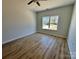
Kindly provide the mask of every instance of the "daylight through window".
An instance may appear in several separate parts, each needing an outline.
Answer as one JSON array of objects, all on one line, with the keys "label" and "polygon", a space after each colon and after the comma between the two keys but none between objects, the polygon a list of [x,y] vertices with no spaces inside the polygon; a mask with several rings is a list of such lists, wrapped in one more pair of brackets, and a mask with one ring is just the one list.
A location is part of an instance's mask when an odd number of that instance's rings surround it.
[{"label": "daylight through window", "polygon": [[46,17],[42,17],[42,29],[46,29],[53,30],[57,30],[58,22],[58,18],[60,17],[56,16],[44,16]]}]

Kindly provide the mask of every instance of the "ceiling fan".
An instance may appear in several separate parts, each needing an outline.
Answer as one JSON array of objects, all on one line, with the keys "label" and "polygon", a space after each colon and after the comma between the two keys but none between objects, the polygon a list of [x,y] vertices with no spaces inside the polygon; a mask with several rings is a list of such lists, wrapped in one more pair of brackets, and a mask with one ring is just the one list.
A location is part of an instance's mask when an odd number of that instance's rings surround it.
[{"label": "ceiling fan", "polygon": [[36,0],[32,0],[27,4],[29,5],[34,2],[39,6],[40,6],[40,3]]}]

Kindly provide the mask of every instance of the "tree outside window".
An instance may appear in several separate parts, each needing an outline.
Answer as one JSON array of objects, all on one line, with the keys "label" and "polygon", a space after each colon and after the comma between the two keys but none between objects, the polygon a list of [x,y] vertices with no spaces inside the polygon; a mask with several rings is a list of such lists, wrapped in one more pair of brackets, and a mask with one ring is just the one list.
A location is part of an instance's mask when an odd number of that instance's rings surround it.
[{"label": "tree outside window", "polygon": [[58,22],[58,18],[60,17],[56,16],[44,16],[46,17],[42,17],[42,29],[46,29],[53,30],[57,30]]}]

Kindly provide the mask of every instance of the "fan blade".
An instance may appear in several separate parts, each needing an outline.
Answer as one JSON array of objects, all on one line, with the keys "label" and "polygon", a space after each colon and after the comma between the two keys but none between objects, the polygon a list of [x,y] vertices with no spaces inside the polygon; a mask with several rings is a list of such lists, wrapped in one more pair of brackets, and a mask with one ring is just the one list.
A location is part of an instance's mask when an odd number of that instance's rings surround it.
[{"label": "fan blade", "polygon": [[32,3],[33,1],[33,0],[29,2],[28,5]]},{"label": "fan blade", "polygon": [[36,2],[39,7],[40,5],[40,3],[38,1]]}]

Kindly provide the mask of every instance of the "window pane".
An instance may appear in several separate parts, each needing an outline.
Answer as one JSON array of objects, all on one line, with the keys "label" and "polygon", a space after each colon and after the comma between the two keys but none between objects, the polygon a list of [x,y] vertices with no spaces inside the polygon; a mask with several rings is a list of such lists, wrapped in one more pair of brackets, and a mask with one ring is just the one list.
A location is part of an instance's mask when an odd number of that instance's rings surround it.
[{"label": "window pane", "polygon": [[50,19],[50,29],[53,30],[57,30],[58,20],[58,16],[51,16]]},{"label": "window pane", "polygon": [[48,29],[49,27],[49,16],[45,16],[47,17],[42,17],[42,29]]}]

